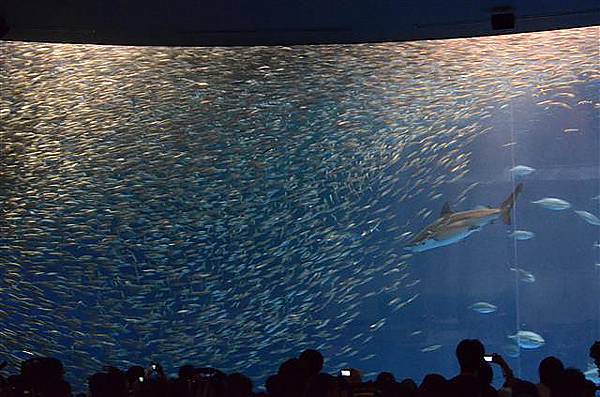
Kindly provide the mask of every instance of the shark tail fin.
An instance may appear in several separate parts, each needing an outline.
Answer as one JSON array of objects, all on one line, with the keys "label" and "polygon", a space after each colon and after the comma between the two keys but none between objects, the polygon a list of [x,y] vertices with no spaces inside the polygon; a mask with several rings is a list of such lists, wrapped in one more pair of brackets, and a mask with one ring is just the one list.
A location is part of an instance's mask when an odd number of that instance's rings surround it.
[{"label": "shark tail fin", "polygon": [[511,219],[510,212],[513,207],[515,202],[518,195],[522,190],[523,185],[520,182],[516,187],[514,191],[507,199],[503,201],[500,207],[502,213],[502,217],[504,224],[509,225],[511,224]]}]

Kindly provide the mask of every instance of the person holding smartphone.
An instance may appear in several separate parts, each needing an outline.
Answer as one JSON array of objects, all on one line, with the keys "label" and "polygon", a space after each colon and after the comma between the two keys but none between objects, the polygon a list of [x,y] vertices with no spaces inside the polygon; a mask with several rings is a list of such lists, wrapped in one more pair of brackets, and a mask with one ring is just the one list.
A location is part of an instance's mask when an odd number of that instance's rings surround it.
[{"label": "person holding smartphone", "polygon": [[493,371],[489,360],[487,359],[492,357],[484,354],[484,360],[481,364],[477,374],[479,380],[481,385],[481,397],[497,397],[497,390],[492,386],[493,376]]},{"label": "person holding smartphone", "polygon": [[140,396],[158,395],[162,395],[167,393],[168,387],[168,381],[166,377],[160,364],[153,361],[145,371],[144,379],[138,383],[139,386]]},{"label": "person holding smartphone", "polygon": [[514,374],[508,363],[506,361],[501,355],[496,353],[492,353],[491,355],[485,355],[484,358],[485,361],[500,366],[505,382],[503,384],[509,386],[514,383],[515,379]]},{"label": "person holding smartphone", "polygon": [[536,385],[530,382],[519,379],[515,377],[511,368],[501,355],[494,353],[493,354],[485,356],[485,360],[496,365],[500,366],[505,380],[502,387],[497,394],[500,397],[525,396],[539,396]]},{"label": "person holding smartphone", "polygon": [[478,375],[484,361],[485,349],[483,344],[478,339],[464,339],[457,344],[456,351],[456,356],[460,369],[460,373],[448,381],[448,397],[481,396],[482,385]]},{"label": "person holding smartphone", "polygon": [[157,363],[154,362],[150,364],[150,365],[146,370],[145,375],[145,379],[148,380],[154,380],[165,379],[166,377],[161,366]]}]

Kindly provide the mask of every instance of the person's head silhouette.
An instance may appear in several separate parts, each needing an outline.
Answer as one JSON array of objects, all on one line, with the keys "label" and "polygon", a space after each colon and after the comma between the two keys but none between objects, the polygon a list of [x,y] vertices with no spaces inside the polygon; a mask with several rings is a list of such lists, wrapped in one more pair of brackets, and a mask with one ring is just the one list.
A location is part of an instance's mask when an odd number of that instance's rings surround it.
[{"label": "person's head silhouette", "polygon": [[322,354],[318,351],[313,349],[307,349],[302,352],[299,357],[300,364],[306,372],[308,377],[313,376],[319,373],[322,369],[324,361]]},{"label": "person's head silhouette", "polygon": [[227,376],[227,395],[231,397],[250,397],[252,394],[252,383],[250,379],[244,375],[240,373],[234,373]]},{"label": "person's head silhouette", "polygon": [[550,356],[543,359],[540,363],[538,369],[539,373],[540,383],[552,389],[555,385],[557,381],[560,377],[564,368],[563,362],[554,356]]},{"label": "person's head silhouette", "polygon": [[465,339],[458,344],[456,350],[456,356],[462,373],[476,373],[483,362],[484,350],[483,344],[478,339]]},{"label": "person's head silhouette", "polygon": [[440,397],[444,396],[447,391],[448,386],[448,382],[442,375],[438,374],[427,374],[424,378],[418,390],[418,397]]}]

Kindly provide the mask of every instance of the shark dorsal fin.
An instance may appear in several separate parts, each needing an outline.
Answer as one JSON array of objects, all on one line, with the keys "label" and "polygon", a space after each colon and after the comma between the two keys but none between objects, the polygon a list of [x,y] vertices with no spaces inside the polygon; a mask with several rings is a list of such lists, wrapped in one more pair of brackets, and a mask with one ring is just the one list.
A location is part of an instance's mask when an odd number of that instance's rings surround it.
[{"label": "shark dorsal fin", "polygon": [[440,216],[442,217],[447,216],[453,214],[453,211],[451,210],[449,202],[446,202],[442,208]]}]

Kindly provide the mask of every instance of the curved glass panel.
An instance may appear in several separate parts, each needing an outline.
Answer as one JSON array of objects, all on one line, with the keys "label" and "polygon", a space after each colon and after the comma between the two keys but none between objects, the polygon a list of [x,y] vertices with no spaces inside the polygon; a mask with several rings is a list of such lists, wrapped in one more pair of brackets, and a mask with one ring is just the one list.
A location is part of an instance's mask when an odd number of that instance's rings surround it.
[{"label": "curved glass panel", "polygon": [[327,372],[353,365],[368,377],[385,370],[420,381],[425,373],[438,372],[450,377],[458,371],[453,350],[461,338],[481,338],[489,352],[503,353],[517,374],[535,381],[538,362],[550,353],[585,370],[589,344],[600,337],[600,181],[598,27],[498,37],[365,45],[234,48],[144,48],[2,43],[0,56],[1,180],[0,352],[13,366],[34,354],[52,355],[64,361],[70,381],[78,382],[106,363],[122,367],[159,360],[169,372],[188,362],[249,374],[259,385],[286,359],[309,347],[322,350]]}]

